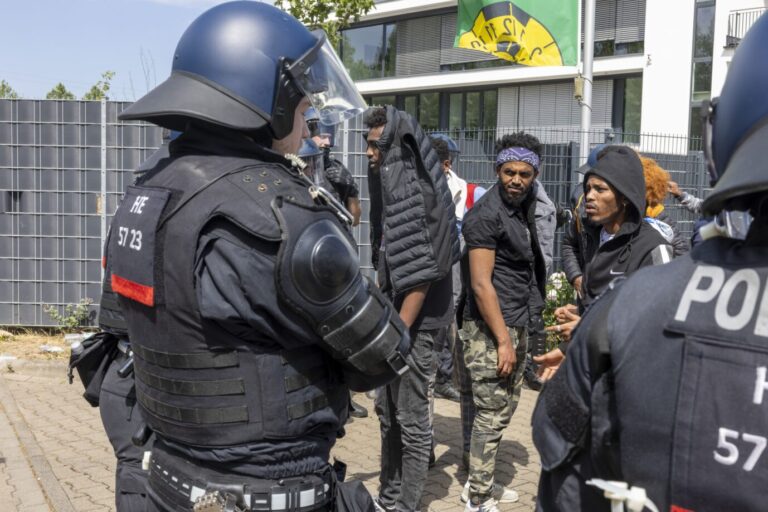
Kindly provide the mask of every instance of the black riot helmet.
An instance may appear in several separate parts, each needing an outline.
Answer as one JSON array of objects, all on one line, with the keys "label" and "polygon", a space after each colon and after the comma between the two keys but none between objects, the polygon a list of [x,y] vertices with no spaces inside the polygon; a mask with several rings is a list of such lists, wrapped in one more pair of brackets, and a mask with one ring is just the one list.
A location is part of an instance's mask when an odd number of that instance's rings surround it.
[{"label": "black riot helmet", "polygon": [[754,204],[755,194],[768,195],[768,168],[765,163],[766,144],[768,140],[768,14],[763,14],[754,24],[740,43],[731,62],[726,80],[719,98],[706,102],[703,108],[704,120],[703,143],[714,188],[711,195],[704,201],[703,209],[711,215],[724,209],[735,210],[749,210]]},{"label": "black riot helmet", "polygon": [[325,124],[315,108],[311,107],[305,112],[305,117],[310,135],[313,138],[317,137],[322,150],[336,146],[335,145],[336,139],[336,132],[337,126],[333,125]]},{"label": "black riot helmet", "polygon": [[173,130],[184,131],[187,123],[197,121],[243,131],[253,131],[268,127],[273,139],[282,139],[292,131],[295,110],[302,98],[307,97],[325,124],[335,124],[364,111],[365,103],[322,31],[311,32],[292,16],[266,3],[251,1],[236,1],[218,5],[201,14],[183,34],[176,48],[170,77],[119,115],[122,120],[145,120]]}]

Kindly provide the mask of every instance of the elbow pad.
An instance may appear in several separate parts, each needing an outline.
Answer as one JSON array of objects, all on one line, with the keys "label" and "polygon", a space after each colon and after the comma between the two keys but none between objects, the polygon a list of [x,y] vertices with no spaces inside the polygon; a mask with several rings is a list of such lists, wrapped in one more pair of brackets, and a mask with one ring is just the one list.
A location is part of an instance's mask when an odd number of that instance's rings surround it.
[{"label": "elbow pad", "polygon": [[277,257],[276,278],[278,295],[309,323],[321,339],[321,345],[342,365],[349,387],[356,391],[365,391],[389,383],[408,369],[406,358],[410,350],[411,342],[407,329],[392,304],[368,278],[361,275],[355,242],[330,209],[299,204],[283,198],[276,198],[272,205],[280,223],[282,234],[282,243]]}]

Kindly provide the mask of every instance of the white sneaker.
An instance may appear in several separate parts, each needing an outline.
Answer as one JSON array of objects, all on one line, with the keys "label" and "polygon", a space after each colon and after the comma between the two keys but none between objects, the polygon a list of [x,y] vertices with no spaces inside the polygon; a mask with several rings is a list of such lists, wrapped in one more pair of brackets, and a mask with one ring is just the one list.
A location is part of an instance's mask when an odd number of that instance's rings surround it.
[{"label": "white sneaker", "polygon": [[490,498],[483,503],[478,505],[473,504],[471,501],[467,502],[465,507],[464,512],[499,512],[497,505],[498,501],[493,498]]},{"label": "white sneaker", "polygon": [[[494,482],[492,489],[492,498],[501,503],[513,503],[519,501],[519,496],[517,492],[512,489],[506,488],[499,484]],[[462,502],[467,503],[469,500],[469,492],[470,486],[469,481],[467,481],[462,491],[460,498]]]}]

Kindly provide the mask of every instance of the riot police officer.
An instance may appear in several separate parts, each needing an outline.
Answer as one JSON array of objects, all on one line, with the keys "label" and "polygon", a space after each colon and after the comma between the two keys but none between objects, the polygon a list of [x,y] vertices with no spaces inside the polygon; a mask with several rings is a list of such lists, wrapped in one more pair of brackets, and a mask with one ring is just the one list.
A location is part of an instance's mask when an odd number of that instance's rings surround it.
[{"label": "riot police officer", "polygon": [[538,510],[609,510],[609,503],[598,488],[610,490],[613,501],[624,499],[623,484],[635,488],[627,504],[637,511],[650,500],[661,511],[765,510],[765,483],[768,479],[768,456],[764,451],[768,429],[768,203],[768,169],[765,156],[768,133],[768,15],[761,16],[737,48],[719,100],[707,102],[704,141],[714,188],[703,207],[709,214],[748,209],[754,219],[745,241],[716,235],[670,264],[642,269],[609,291],[592,306],[577,330],[564,364],[541,394],[534,413],[533,438],[541,456],[542,470],[538,500]]},{"label": "riot police officer", "polygon": [[361,212],[359,196],[359,189],[351,172],[337,159],[331,156],[331,150],[335,144],[337,127],[323,123],[315,108],[309,108],[305,115],[312,140],[321,150],[323,155],[324,178],[330,186],[330,190],[336,197],[353,216],[353,226],[359,225]]},{"label": "riot police officer", "polygon": [[[323,33],[312,33],[286,13],[264,3],[243,1],[221,4],[200,15],[184,33],[176,49],[171,77],[120,114],[121,119],[145,120],[183,133],[168,146],[170,155],[128,189],[112,223],[107,259],[112,271],[111,283],[125,316],[133,350],[137,401],[156,438],[151,454],[148,491],[152,510],[328,510],[333,506],[334,492],[344,492],[328,462],[329,452],[346,417],[349,389],[366,390],[383,384],[406,371],[410,339],[394,308],[360,272],[357,252],[340,210],[312,196],[307,182],[283,155],[296,153],[308,131],[302,114],[312,104],[326,123],[333,124],[364,111],[364,103]],[[373,506],[368,495],[361,496],[360,507]]]}]

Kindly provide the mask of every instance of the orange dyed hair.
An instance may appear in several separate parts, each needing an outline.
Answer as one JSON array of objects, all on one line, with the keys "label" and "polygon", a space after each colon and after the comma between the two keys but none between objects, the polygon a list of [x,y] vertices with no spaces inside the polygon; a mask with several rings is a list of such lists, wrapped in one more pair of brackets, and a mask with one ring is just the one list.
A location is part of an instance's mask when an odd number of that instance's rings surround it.
[{"label": "orange dyed hair", "polygon": [[668,184],[670,180],[670,176],[668,172],[661,168],[654,159],[644,157],[640,157],[643,167],[646,186],[646,201],[648,206],[652,207],[662,203],[668,191]]}]

